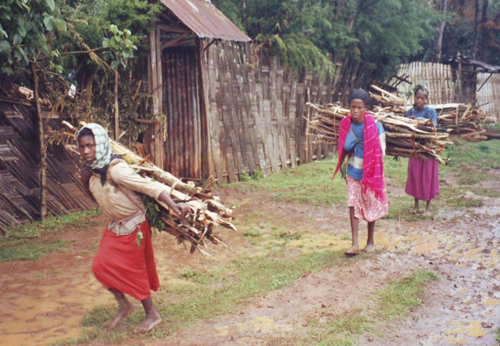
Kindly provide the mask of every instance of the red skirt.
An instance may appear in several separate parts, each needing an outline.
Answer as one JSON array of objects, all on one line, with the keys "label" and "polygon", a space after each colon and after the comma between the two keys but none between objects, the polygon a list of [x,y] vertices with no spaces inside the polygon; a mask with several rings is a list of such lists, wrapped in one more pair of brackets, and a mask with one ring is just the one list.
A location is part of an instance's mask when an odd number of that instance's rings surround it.
[{"label": "red skirt", "polygon": [[405,192],[409,195],[419,200],[428,201],[435,198],[439,193],[438,163],[436,160],[432,159],[426,161],[415,158],[410,158],[408,165],[408,176],[406,184]]},{"label": "red skirt", "polygon": [[[159,289],[160,285],[155,263],[153,249],[151,241],[151,229],[148,221],[144,221],[135,231],[128,235],[117,236],[112,230],[106,229],[98,249],[92,268],[94,274],[97,280],[108,290],[112,288],[129,295],[141,301],[147,298],[151,295],[151,290],[156,291]],[[137,232],[140,228],[144,238],[141,241],[140,247],[137,246],[136,239]]]}]

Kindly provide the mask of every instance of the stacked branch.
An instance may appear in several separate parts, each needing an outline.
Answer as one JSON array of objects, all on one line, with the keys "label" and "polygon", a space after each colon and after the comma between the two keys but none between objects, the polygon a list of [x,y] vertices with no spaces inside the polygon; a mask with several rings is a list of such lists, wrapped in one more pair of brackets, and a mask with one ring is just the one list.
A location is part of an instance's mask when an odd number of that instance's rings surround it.
[{"label": "stacked branch", "polygon": [[[185,183],[170,173],[163,170],[133,152],[121,144],[110,139],[113,152],[120,155],[132,168],[144,177],[148,177],[165,185],[165,189],[174,201],[186,203],[190,208],[188,215],[183,219],[171,211],[167,205],[159,201],[147,198],[146,205],[151,225],[161,231],[168,232],[177,238],[178,243],[189,244],[191,253],[197,250],[204,255],[210,255],[206,250],[208,241],[214,244],[221,244],[230,247],[214,233],[215,227],[220,226],[236,231],[236,227],[231,223],[233,210],[223,205],[217,196],[213,195],[211,188],[216,180],[211,176],[202,187],[197,186],[192,182]],[[69,123],[64,124],[74,130]]]},{"label": "stacked branch", "polygon": [[[467,104],[452,104],[434,105],[432,106],[436,111],[438,119],[438,131],[444,132],[448,132],[453,135],[457,135],[470,141],[476,141],[487,140],[486,130],[482,126],[482,124],[495,122],[495,117],[489,116],[485,113],[477,106],[472,103]],[[371,87],[378,93],[370,93],[371,97],[375,99],[379,105],[377,109],[390,110],[396,114],[404,117],[408,108],[405,104],[404,100],[376,86]]]},{"label": "stacked branch", "polygon": [[480,108],[469,103],[470,104],[456,104],[440,105],[434,106],[438,115],[438,123],[439,128],[450,130],[451,134],[457,135],[471,141],[478,141],[487,140],[486,130],[481,126],[486,123],[491,123],[495,121],[495,118],[484,113]]},{"label": "stacked branch", "polygon": [[[430,158],[435,159],[441,163],[446,164],[440,155],[445,149],[446,145],[452,145],[452,142],[447,141],[449,134],[437,132],[432,126],[432,122],[429,120],[422,121],[415,119],[403,118],[393,111],[391,106],[387,108],[380,108],[374,112],[368,112],[383,125],[386,135],[387,148],[385,153],[388,155],[406,157],[413,157],[425,160]],[[317,111],[315,115],[308,123],[308,127],[317,135],[320,140],[329,144],[338,145],[340,123],[350,112],[349,110],[336,105],[330,105],[323,107],[310,103],[306,104]]]}]

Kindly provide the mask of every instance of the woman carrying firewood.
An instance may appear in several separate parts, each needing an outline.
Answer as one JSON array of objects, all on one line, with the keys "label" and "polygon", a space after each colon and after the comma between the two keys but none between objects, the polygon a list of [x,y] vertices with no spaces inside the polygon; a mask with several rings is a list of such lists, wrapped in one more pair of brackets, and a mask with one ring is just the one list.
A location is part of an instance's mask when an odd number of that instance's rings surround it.
[{"label": "woman carrying firewood", "polygon": [[119,305],[118,312],[111,321],[108,330],[113,329],[123,317],[131,313],[135,308],[126,298],[125,293],[141,301],[145,311],[146,317],[133,331],[138,334],[147,333],[163,321],[154,306],[150,290],[157,291],[160,285],[153,254],[150,226],[145,214],[145,206],[141,196],[135,192],[152,197],[167,204],[173,213],[184,217],[190,208],[182,203],[176,204],[165,190],[165,186],[142,177],[135,173],[119,155],[112,155],[110,142],[107,133],[100,125],[91,123],[85,126],[77,133],[77,140],[80,154],[85,163],[81,170],[82,182],[103,212],[110,220],[107,226],[95,258],[92,269],[96,279],[113,294]]},{"label": "woman carrying firewood", "polygon": [[359,89],[353,89],[349,98],[350,114],[341,121],[338,146],[339,161],[334,174],[333,179],[341,167],[345,170],[344,158],[348,157],[347,166],[348,203],[352,236],[352,247],[344,253],[348,255],[355,255],[361,252],[358,242],[359,219],[364,219],[368,224],[368,234],[367,245],[363,251],[370,252],[374,250],[374,243],[375,221],[388,214],[388,205],[383,170],[383,157],[385,153],[385,132],[381,124],[370,115],[366,111],[370,101],[370,96],[366,91]]},{"label": "woman carrying firewood", "polygon": [[[411,214],[417,214],[419,209],[419,200],[427,201],[426,209],[423,215],[430,215],[431,200],[435,198],[439,193],[438,168],[438,162],[430,158],[426,161],[416,158],[410,158],[408,165],[408,176],[406,184],[405,192],[409,195],[414,197],[414,206],[410,211]],[[428,91],[425,87],[418,85],[414,91],[414,106],[406,112],[406,117],[417,119],[431,119],[434,124],[434,128],[438,126],[436,110],[426,105],[427,104]]]}]

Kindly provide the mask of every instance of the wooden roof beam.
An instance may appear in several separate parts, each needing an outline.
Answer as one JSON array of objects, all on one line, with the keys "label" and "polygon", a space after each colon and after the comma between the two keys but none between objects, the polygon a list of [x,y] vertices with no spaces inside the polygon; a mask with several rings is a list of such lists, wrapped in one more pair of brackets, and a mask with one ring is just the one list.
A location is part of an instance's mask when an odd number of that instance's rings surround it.
[{"label": "wooden roof beam", "polygon": [[174,26],[163,24],[158,24],[157,27],[161,30],[167,33],[173,33],[188,34],[192,32],[189,29],[178,26]]},{"label": "wooden roof beam", "polygon": [[180,36],[176,38],[166,42],[167,43],[162,44],[161,49],[162,50],[166,48],[172,47],[178,45],[178,42],[182,40],[187,36],[190,34],[188,33],[185,34]]}]

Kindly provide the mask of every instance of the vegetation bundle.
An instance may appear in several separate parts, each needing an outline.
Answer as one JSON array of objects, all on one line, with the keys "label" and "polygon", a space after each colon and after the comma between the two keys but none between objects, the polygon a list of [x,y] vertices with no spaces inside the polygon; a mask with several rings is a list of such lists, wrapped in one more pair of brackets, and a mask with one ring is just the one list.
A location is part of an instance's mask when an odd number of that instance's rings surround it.
[{"label": "vegetation bundle", "polygon": [[[212,188],[216,180],[211,176],[202,186],[197,186],[192,182],[184,182],[170,173],[163,170],[133,152],[122,144],[110,139],[113,152],[120,155],[138,174],[152,179],[165,185],[166,190],[174,201],[186,203],[190,208],[188,215],[183,219],[172,212],[166,204],[145,196],[147,213],[152,227],[169,233],[177,238],[178,243],[189,244],[191,254],[197,250],[204,255],[210,255],[207,250],[207,241],[229,247],[219,236],[214,233],[216,226],[222,226],[237,232],[236,227],[231,223],[233,210],[223,205],[218,197],[213,195]],[[74,130],[70,124],[65,124]],[[66,134],[74,137],[74,134]]]}]

